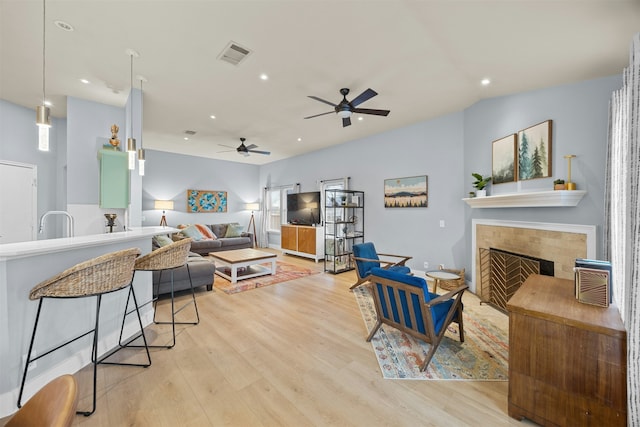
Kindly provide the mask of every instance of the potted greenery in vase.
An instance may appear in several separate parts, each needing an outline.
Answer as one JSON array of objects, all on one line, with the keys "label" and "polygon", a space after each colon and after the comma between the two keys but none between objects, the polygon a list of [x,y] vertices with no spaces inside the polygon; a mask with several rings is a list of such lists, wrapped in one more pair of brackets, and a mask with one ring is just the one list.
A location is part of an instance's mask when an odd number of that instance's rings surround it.
[{"label": "potted greenery in vase", "polygon": [[471,173],[475,180],[472,185],[476,190],[476,197],[486,197],[486,190],[485,188],[492,178],[491,176],[484,177],[478,173]]},{"label": "potted greenery in vase", "polygon": [[557,179],[555,180],[554,181],[554,190],[565,190],[566,188],[565,181],[562,179]]}]

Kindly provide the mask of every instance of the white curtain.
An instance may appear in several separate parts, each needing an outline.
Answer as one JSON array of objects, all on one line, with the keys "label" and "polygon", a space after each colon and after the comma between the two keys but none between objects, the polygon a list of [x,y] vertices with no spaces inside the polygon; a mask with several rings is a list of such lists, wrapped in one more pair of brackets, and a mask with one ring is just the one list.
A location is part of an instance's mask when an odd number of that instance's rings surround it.
[{"label": "white curtain", "polygon": [[623,87],[613,93],[610,105],[610,114],[605,203],[605,240],[604,245],[606,258],[612,262],[613,296],[618,307],[627,332],[627,366],[628,426],[640,426],[640,219],[640,134],[639,130],[640,116],[640,32],[634,36],[631,48],[629,67],[623,72]]},{"label": "white curtain", "polygon": [[260,211],[260,228],[258,232],[257,245],[260,248],[265,248],[269,246],[268,244],[267,221],[268,221],[267,214],[268,192],[268,188],[263,188],[262,201]]}]

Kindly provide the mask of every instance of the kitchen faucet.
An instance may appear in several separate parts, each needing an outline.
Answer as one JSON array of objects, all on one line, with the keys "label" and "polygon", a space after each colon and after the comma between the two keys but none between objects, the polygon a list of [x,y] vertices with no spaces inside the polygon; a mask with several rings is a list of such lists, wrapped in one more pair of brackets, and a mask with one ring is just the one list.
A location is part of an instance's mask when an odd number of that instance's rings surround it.
[{"label": "kitchen faucet", "polygon": [[39,229],[39,233],[43,233],[44,230],[45,220],[49,215],[65,215],[67,218],[68,227],[67,228],[67,237],[73,237],[74,233],[74,220],[72,216],[68,212],[64,211],[48,211],[41,217]]}]

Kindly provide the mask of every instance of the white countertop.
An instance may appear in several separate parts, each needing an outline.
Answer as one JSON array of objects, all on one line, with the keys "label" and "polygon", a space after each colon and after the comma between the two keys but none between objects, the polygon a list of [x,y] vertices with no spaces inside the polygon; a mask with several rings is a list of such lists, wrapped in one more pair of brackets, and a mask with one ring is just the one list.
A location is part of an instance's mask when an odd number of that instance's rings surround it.
[{"label": "white countertop", "polygon": [[63,238],[12,243],[0,245],[0,261],[4,261],[9,259],[26,257],[43,254],[87,247],[134,240],[138,240],[141,238],[157,235],[174,233],[180,231],[171,227],[165,227],[155,226],[153,227],[139,227],[133,228],[128,231]]}]

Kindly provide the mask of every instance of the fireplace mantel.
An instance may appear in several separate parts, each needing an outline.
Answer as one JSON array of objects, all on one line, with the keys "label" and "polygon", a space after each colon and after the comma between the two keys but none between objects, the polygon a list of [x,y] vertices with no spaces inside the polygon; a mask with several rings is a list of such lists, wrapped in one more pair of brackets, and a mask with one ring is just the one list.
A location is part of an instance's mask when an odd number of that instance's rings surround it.
[{"label": "fireplace mantel", "polygon": [[498,208],[521,207],[573,207],[577,205],[587,192],[580,190],[549,190],[551,191],[526,192],[496,195],[492,196],[468,198],[461,199],[473,208]]}]

